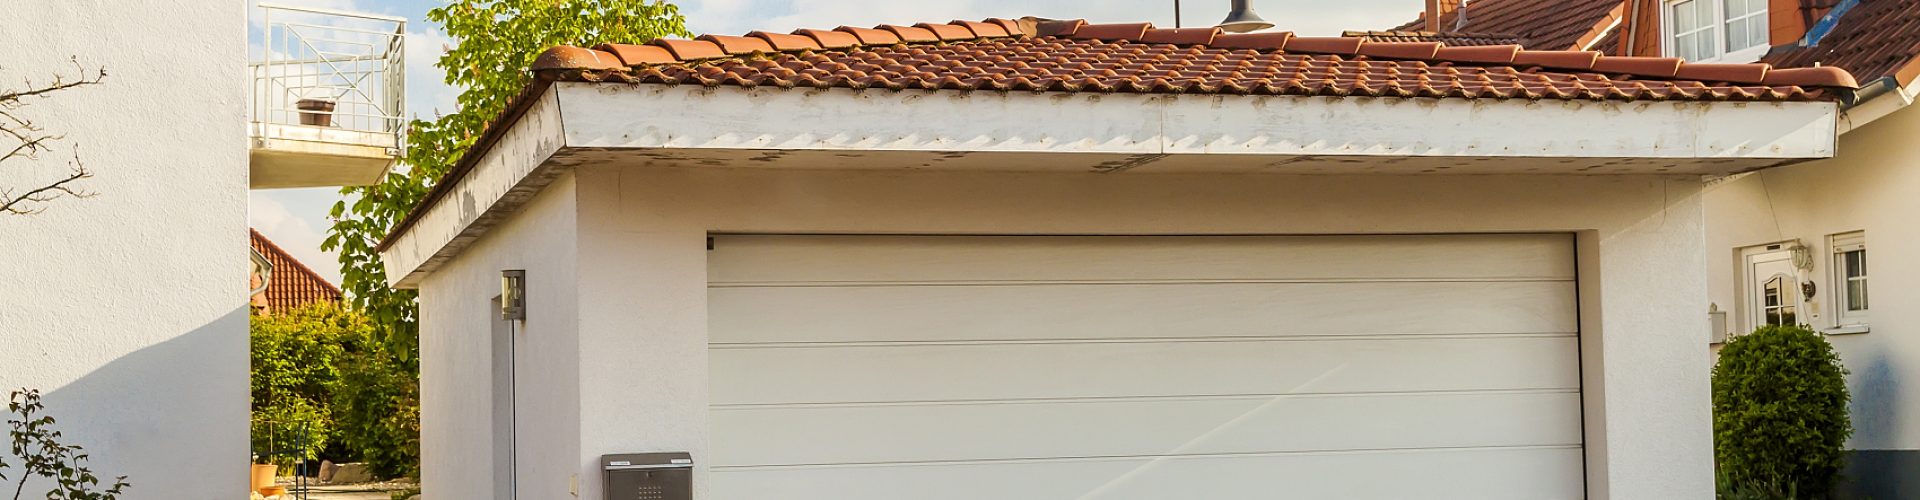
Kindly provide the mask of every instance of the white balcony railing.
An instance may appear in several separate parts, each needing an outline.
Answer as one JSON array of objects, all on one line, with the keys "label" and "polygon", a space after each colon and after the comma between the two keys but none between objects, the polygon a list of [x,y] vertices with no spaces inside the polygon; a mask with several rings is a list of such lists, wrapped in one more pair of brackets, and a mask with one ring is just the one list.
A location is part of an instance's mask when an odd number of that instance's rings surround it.
[{"label": "white balcony railing", "polygon": [[250,65],[250,133],[253,139],[252,184],[254,188],[272,188],[364,185],[378,182],[398,158],[405,140],[405,18],[320,9],[262,4],[251,30],[256,61]]},{"label": "white balcony railing", "polygon": [[[251,66],[253,95],[251,105],[252,121],[258,124],[327,128],[374,134],[397,150],[404,129],[403,116],[405,103],[404,58],[405,19],[393,17],[319,9],[261,4],[263,25],[255,30],[262,59]],[[349,138],[352,134],[332,134]]]}]

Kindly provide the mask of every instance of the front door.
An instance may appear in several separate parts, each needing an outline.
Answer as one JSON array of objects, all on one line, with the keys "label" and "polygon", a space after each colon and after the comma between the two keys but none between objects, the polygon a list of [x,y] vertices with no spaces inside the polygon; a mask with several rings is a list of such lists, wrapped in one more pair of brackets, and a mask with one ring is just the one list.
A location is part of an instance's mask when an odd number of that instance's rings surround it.
[{"label": "front door", "polygon": [[1752,329],[1765,325],[1796,325],[1802,323],[1799,298],[1797,288],[1798,280],[1790,249],[1770,249],[1748,253],[1745,292],[1747,299],[1748,328]]}]

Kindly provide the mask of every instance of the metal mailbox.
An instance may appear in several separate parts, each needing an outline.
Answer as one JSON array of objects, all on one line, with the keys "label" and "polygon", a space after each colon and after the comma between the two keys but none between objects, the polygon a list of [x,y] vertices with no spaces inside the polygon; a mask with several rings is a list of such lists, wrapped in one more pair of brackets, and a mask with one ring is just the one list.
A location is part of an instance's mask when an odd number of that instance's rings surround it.
[{"label": "metal mailbox", "polygon": [[692,500],[692,470],[694,465],[689,452],[667,452],[665,453],[615,454],[602,456],[606,500]]}]

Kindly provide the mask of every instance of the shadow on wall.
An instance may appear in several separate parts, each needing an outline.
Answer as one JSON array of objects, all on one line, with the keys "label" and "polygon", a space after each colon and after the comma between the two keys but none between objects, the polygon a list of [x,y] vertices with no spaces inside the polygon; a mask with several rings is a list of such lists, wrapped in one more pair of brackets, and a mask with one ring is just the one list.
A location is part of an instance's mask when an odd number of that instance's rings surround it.
[{"label": "shadow on wall", "polygon": [[[1886,443],[1892,441],[1901,423],[1899,412],[1899,373],[1882,350],[1874,349],[1860,359],[1850,360],[1849,367],[1858,382],[1850,388],[1851,396],[1850,412],[1855,430],[1853,442]],[[1863,449],[1849,452],[1841,498],[1872,499],[1920,498],[1920,460],[1920,450],[1883,450]]]},{"label": "shadow on wall", "polygon": [[120,357],[61,387],[41,387],[48,414],[58,419],[55,428],[65,433],[66,444],[82,445],[90,456],[90,467],[109,485],[115,476],[129,475],[128,498],[229,498],[247,487],[249,386],[248,319],[243,306],[189,332]]}]

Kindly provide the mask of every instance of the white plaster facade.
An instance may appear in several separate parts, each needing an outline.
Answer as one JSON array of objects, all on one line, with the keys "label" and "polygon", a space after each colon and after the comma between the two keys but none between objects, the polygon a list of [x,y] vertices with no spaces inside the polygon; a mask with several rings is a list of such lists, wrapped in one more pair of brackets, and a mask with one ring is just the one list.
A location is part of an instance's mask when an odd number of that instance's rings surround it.
[{"label": "white plaster facade", "polygon": [[[710,449],[706,237],[715,233],[1174,235],[1566,232],[1577,236],[1587,491],[1590,498],[1705,498],[1713,495],[1707,359],[1696,350],[1708,337],[1700,319],[1707,285],[1704,213],[1698,176],[1665,172],[1745,168],[1824,156],[1831,150],[1832,104],[1678,105],[1309,99],[1274,98],[1270,113],[1314,115],[1345,109],[1362,124],[1324,127],[1314,141],[1286,143],[1264,133],[1225,137],[1233,122],[1217,121],[1182,131],[1132,129],[1138,118],[1050,127],[1027,106],[1050,100],[1082,114],[1141,112],[1137,96],[1036,96],[1027,104],[1021,94],[769,91],[562,84],[546,92],[450,192],[384,250],[391,278],[422,290],[425,487],[439,495],[482,497],[491,483],[478,476],[493,448],[474,433],[491,425],[490,396],[479,390],[491,367],[484,332],[497,314],[490,307],[502,269],[528,269],[529,317],[518,336],[529,356],[518,358],[518,490],[521,497],[602,497],[598,458],[605,453],[689,450],[697,461]],[[1585,145],[1533,133],[1497,135],[1506,148],[1537,148],[1533,156],[1483,154],[1473,148],[1498,131],[1529,130],[1511,120],[1585,113],[1670,126],[1740,117],[1743,126],[1771,131],[1735,141],[1700,140],[1670,153],[1635,148],[1626,136],[1607,145],[1666,159],[1659,161],[1584,156]],[[1259,171],[1277,161],[1357,168],[1476,164],[1499,175],[1311,175]],[[1167,123],[1191,123],[1247,102],[1199,97],[1148,101]],[[868,129],[877,112],[925,110],[901,99],[973,112],[971,120],[911,120]],[[1394,132],[1366,126],[1368,111],[1421,114],[1459,126]],[[965,137],[948,148],[965,150],[943,166],[912,143]],[[1308,149],[1365,145],[1368,156],[1316,160]],[[1230,138],[1242,154],[1182,145],[1187,137]],[[778,120],[749,120],[803,109],[811,114],[803,131]],[[1615,161],[1626,164],[1617,175],[1573,175],[1579,168]],[[1099,166],[1159,153],[1112,175]],[[1052,141],[1047,134],[1081,135],[1086,141]],[[788,99],[815,99],[815,107],[781,105]],[[706,491],[705,470],[697,469],[696,491]],[[842,98],[880,102],[874,111]]]},{"label": "white plaster facade", "polygon": [[[1910,382],[1920,371],[1920,312],[1912,306],[1920,299],[1911,285],[1920,279],[1920,266],[1907,256],[1920,254],[1920,226],[1913,220],[1920,207],[1920,146],[1912,139],[1920,130],[1920,111],[1907,106],[1899,93],[1888,93],[1847,113],[1853,118],[1874,118],[1872,122],[1856,124],[1840,138],[1839,152],[1834,158],[1736,176],[1711,183],[1704,191],[1707,219],[1707,269],[1711,303],[1728,312],[1727,333],[1747,332],[1756,326],[1743,307],[1741,248],[1796,241],[1810,249],[1812,269],[1799,277],[1814,282],[1817,290],[1812,300],[1800,302],[1804,322],[1827,333],[1848,369],[1854,434],[1848,448],[1882,453],[1857,456],[1857,465],[1901,467],[1900,471],[1873,469],[1848,471],[1853,481],[1866,481],[1880,499],[1920,494],[1920,485],[1899,477],[1911,477],[1920,444],[1920,387]],[[1869,259],[1870,316],[1864,328],[1847,328],[1837,315],[1831,236],[1864,231]],[[1900,105],[1891,112],[1874,108]]]},{"label": "white plaster facade", "polygon": [[75,64],[106,67],[107,83],[28,102],[17,112],[67,139],[29,169],[9,162],[4,176],[10,184],[29,175],[62,173],[74,147],[95,175],[80,185],[98,195],[85,200],[60,200],[41,215],[0,217],[0,327],[0,389],[40,388],[68,443],[85,446],[97,473],[130,476],[130,498],[183,499],[235,498],[246,490],[248,388],[246,196],[247,192],[245,3],[237,1],[32,1],[8,2],[0,22],[0,46],[10,47],[2,74],[11,88],[27,77],[42,82],[56,73],[73,75]]}]

